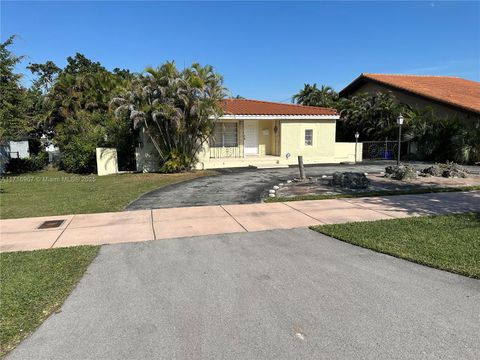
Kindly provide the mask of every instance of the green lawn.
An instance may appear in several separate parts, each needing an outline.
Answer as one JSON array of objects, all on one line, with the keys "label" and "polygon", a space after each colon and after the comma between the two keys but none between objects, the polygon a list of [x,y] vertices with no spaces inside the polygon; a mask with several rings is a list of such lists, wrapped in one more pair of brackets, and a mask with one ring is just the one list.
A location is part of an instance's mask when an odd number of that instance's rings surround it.
[{"label": "green lawn", "polygon": [[480,279],[480,213],[467,213],[455,215],[444,215],[428,217],[419,217],[400,219],[317,226],[311,228],[317,231],[349,243],[408,260],[421,264]]},{"label": "green lawn", "polygon": [[58,171],[44,171],[36,173],[18,176],[8,176],[1,179],[0,186],[0,219],[70,214],[104,212],[121,210],[129,203],[144,193],[162,186],[203,176],[215,174],[211,171],[203,171],[173,174],[124,174],[105,176],[88,175],[80,176]]},{"label": "green lawn", "polygon": [[59,308],[78,282],[91,262],[97,254],[99,247],[93,246],[81,246],[77,247],[22,252],[0,253],[0,268],[1,272],[0,293],[0,357],[3,356],[33,331],[53,312]]},{"label": "green lawn", "polygon": [[275,202],[288,202],[293,201],[316,200],[320,200],[340,198],[348,198],[367,197],[382,196],[401,195],[416,194],[435,193],[450,192],[469,191],[480,190],[480,186],[463,186],[459,187],[428,188],[396,190],[384,190],[367,192],[336,194],[315,194],[294,196],[282,197],[282,196],[270,198],[265,198],[264,202],[270,203]]}]

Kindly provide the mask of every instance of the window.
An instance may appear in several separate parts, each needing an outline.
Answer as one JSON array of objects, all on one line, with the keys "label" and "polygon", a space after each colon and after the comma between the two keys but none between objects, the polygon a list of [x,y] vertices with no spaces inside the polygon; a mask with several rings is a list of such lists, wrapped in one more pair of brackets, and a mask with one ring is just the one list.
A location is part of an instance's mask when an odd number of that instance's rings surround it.
[{"label": "window", "polygon": [[210,141],[210,147],[237,147],[238,145],[237,127],[237,123],[223,122],[225,123],[215,123],[213,135]]},{"label": "window", "polygon": [[311,129],[306,129],[305,132],[305,145],[308,146],[312,146],[313,144],[313,130]]}]

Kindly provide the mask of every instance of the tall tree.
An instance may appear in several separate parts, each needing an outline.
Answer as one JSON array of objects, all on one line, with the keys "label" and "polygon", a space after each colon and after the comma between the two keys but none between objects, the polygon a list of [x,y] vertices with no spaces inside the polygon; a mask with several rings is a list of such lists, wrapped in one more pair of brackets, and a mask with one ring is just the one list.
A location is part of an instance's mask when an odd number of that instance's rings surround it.
[{"label": "tall tree", "polygon": [[387,137],[395,137],[397,129],[396,120],[399,114],[402,112],[403,106],[398,104],[392,93],[378,93],[373,96],[365,93],[354,96],[348,99],[344,99],[338,103],[337,107],[342,119],[339,125],[344,127],[340,132],[351,138],[356,131],[360,132],[361,138],[371,140],[383,140]]},{"label": "tall tree", "polygon": [[37,78],[33,82],[33,87],[40,89],[43,93],[47,93],[52,87],[61,71],[61,70],[53,61],[48,61],[44,64],[38,63],[30,63],[27,67]]},{"label": "tall tree", "polygon": [[196,163],[196,156],[211,134],[213,127],[212,117],[218,116],[221,111],[219,102],[225,95],[225,89],[223,85],[223,79],[210,65],[202,66],[196,63],[180,72],[173,62],[168,62],[157,68],[147,68],[144,75],[140,76],[128,90],[112,101],[116,109],[117,116],[129,118],[134,124],[135,128],[143,127],[155,148],[159,158],[162,171],[169,172],[175,172],[191,168]]},{"label": "tall tree", "polygon": [[335,107],[338,100],[338,95],[330,86],[321,85],[321,88],[318,88],[316,83],[312,85],[308,84],[304,84],[304,88],[298,93],[294,95],[292,99],[295,103],[304,105],[308,106],[331,107]]},{"label": "tall tree", "polygon": [[9,47],[13,44],[14,36],[11,36],[4,42],[0,44],[0,141],[8,140],[15,140],[26,136],[32,130],[32,126],[26,114],[26,107],[27,105],[25,101],[26,89],[21,86],[20,82],[22,75],[15,73],[15,67],[23,58],[23,56],[17,56],[10,51]]}]

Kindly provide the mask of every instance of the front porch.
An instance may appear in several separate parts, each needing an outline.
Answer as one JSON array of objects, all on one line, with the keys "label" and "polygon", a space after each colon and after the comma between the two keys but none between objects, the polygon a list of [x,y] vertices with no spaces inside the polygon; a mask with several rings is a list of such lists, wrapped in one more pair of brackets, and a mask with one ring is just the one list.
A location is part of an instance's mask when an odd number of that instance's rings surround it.
[{"label": "front porch", "polygon": [[272,120],[225,120],[216,123],[213,134],[208,147],[208,156],[209,160],[226,158],[243,159],[248,157],[256,162],[262,162],[272,159],[263,157],[274,156],[280,156],[280,129],[278,121]]}]

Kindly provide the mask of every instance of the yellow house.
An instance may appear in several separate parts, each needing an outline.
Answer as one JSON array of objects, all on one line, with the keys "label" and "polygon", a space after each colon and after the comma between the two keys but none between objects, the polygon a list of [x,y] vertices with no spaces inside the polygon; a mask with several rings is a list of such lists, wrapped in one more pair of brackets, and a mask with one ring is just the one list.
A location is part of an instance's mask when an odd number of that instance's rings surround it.
[{"label": "yellow house", "polygon": [[[357,153],[357,161],[361,161],[362,148],[360,142],[356,148],[355,143],[335,143],[336,127],[336,121],[340,118],[335,109],[244,99],[226,99],[222,101],[223,113],[221,117],[214,119],[214,130],[213,135],[208,143],[204,144],[203,149],[198,155],[197,169],[205,169],[239,167],[254,167],[261,168],[282,167],[297,164],[299,155],[303,156],[305,164],[353,162]],[[154,159],[149,151],[148,139],[143,138],[145,145],[142,149],[137,149],[137,170],[142,171],[154,171],[156,168]]]},{"label": "yellow house", "polygon": [[[335,143],[336,121],[340,118],[335,109],[244,99],[226,99],[222,101],[223,115],[215,121],[214,134],[209,143],[205,145],[203,151],[199,154],[197,168],[202,169],[251,166],[259,168],[287,166],[298,163],[298,156],[302,154],[305,164],[351,162],[355,161],[355,143]],[[361,160],[361,144],[357,145],[357,161]]]}]

